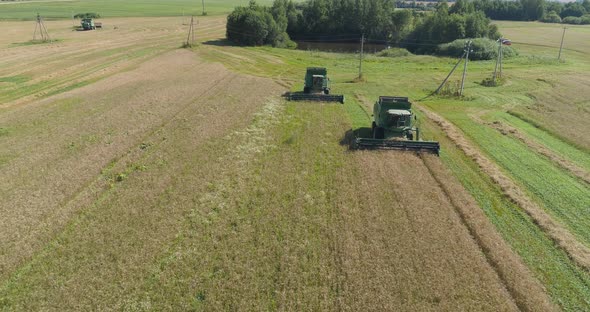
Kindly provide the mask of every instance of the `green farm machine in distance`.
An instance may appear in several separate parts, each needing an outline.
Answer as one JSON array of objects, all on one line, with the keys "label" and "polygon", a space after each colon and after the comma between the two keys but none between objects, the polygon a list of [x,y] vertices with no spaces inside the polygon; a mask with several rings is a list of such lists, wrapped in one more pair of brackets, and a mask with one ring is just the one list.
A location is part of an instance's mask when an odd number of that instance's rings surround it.
[{"label": "green farm machine in distance", "polygon": [[431,141],[424,141],[420,140],[420,131],[414,124],[417,119],[411,108],[411,104],[407,97],[380,96],[378,101],[374,104],[373,111],[372,134],[372,138],[355,138],[353,144],[353,148],[358,149],[389,149],[396,150],[423,151],[433,153],[438,155],[440,150],[439,142]]},{"label": "green farm machine in distance", "polygon": [[98,28],[101,29],[102,27],[102,23],[98,22],[96,22],[91,18],[83,18],[81,21],[81,29],[86,31],[87,30],[94,30]]},{"label": "green farm machine in distance", "polygon": [[330,94],[330,80],[327,74],[327,69],[320,67],[308,67],[306,72],[303,92],[289,92],[284,95],[289,101],[316,101],[335,102],[339,102],[343,104],[345,100],[344,95],[338,95]]}]

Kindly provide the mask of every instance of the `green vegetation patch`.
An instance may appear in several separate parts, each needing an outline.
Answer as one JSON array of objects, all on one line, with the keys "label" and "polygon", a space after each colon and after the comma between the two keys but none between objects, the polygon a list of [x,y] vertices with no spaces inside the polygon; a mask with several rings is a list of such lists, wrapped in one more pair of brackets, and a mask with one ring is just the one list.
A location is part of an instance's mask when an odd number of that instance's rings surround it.
[{"label": "green vegetation patch", "polygon": [[382,57],[402,57],[412,55],[412,53],[405,49],[401,48],[390,48],[381,51],[376,54],[377,56]]},{"label": "green vegetation patch", "polygon": [[32,77],[21,75],[18,75],[14,76],[10,76],[0,77],[0,83],[6,83],[21,84],[30,80],[31,78]]},{"label": "green vegetation patch", "polygon": [[[473,51],[468,57],[472,60],[489,60],[497,58],[499,49],[497,41],[487,38],[478,38],[471,40],[472,44],[471,46]],[[438,55],[454,57],[459,57],[463,55],[468,39],[459,39],[449,43],[439,45],[436,54]],[[518,53],[515,48],[503,46],[502,49],[502,55],[506,58],[512,57],[518,55]]]},{"label": "green vegetation patch", "polygon": [[64,40],[60,39],[52,39],[50,40],[45,40],[47,41],[39,40],[32,40],[24,42],[22,42],[12,43],[11,46],[16,47],[25,46],[38,45],[45,44],[49,44],[61,42]]},{"label": "green vegetation patch", "polygon": [[504,121],[527,134],[532,139],[548,148],[557,154],[564,157],[568,160],[589,171],[590,171],[590,157],[588,153],[575,147],[550,133],[532,124],[510,114],[504,113],[498,113],[497,118]]},{"label": "green vegetation patch", "polygon": [[10,128],[4,127],[0,127],[0,137],[6,136],[10,134],[11,130]]},{"label": "green vegetation patch", "polygon": [[440,141],[442,148],[441,153],[441,159],[471,194],[502,236],[520,256],[538,279],[544,284],[554,301],[566,311],[583,311],[590,308],[590,275],[584,270],[572,263],[565,252],[559,248],[555,244],[534,222],[524,211],[504,196],[502,190],[487,176],[481,171],[477,165],[460,150],[430,121],[426,121],[425,135]]},{"label": "green vegetation patch", "polygon": [[525,144],[514,138],[500,133],[492,128],[486,127],[467,118],[459,118],[453,116],[449,118],[457,125],[490,157],[521,184],[536,201],[540,202],[547,212],[562,223],[586,245],[590,247],[590,216],[587,211],[590,200],[590,188],[567,172],[555,166],[551,161],[529,149]]}]

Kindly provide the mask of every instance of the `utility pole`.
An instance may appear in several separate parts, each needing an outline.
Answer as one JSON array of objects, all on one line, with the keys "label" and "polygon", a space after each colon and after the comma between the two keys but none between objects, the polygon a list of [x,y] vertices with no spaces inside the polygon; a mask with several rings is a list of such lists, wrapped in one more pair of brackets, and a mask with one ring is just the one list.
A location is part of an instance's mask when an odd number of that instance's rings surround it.
[{"label": "utility pole", "polygon": [[503,59],[503,42],[501,42],[500,49],[500,54],[499,71],[499,77],[502,78]]},{"label": "utility pole", "polygon": [[189,31],[188,33],[186,42],[185,47],[192,47],[192,46],[194,43],[194,16],[191,16],[191,18],[189,26]]},{"label": "utility pole", "polygon": [[205,4],[204,0],[202,0],[202,14],[203,16],[206,15],[205,8]]},{"label": "utility pole", "polygon": [[499,65],[501,61],[502,42],[502,37],[497,40],[499,47],[498,45],[497,59],[495,67],[493,77],[493,81],[495,85],[497,77],[497,72]]},{"label": "utility pole", "polygon": [[467,67],[469,58],[469,54],[471,51],[471,47],[472,41],[470,40],[466,42],[465,58],[464,69],[462,77],[460,92],[459,96],[460,95],[463,96],[464,84],[465,80],[467,71]]},{"label": "utility pole", "polygon": [[453,68],[449,73],[447,76],[439,86],[434,92],[434,94],[438,94],[438,93],[440,90],[442,88],[453,73],[461,62],[462,61],[465,54],[463,54]]},{"label": "utility pole", "polygon": [[562,60],[561,59],[562,48],[563,46],[564,38],[567,27],[563,27],[563,31],[561,40],[559,53],[558,56],[558,61]]},{"label": "utility pole", "polygon": [[363,32],[361,39],[361,48],[359,58],[359,74],[358,78],[359,80],[362,79],[362,63],[364,47],[364,34]]},{"label": "utility pole", "polygon": [[37,15],[37,20],[33,36],[33,41],[37,40],[37,30],[39,30],[40,39],[45,42],[50,40],[50,38],[47,30],[39,13]]}]

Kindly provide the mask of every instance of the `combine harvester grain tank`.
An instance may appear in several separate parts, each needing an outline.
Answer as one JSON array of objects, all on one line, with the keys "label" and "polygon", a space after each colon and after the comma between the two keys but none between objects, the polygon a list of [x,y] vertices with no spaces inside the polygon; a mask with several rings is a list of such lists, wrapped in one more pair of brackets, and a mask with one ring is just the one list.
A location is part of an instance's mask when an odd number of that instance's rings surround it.
[{"label": "combine harvester grain tank", "polygon": [[306,71],[304,86],[303,92],[288,92],[283,95],[290,101],[311,101],[334,102],[339,102],[343,104],[345,100],[344,95],[338,95],[330,94],[330,80],[327,74],[327,69],[322,67],[308,67]]},{"label": "combine harvester grain tank", "polygon": [[424,141],[420,140],[420,130],[413,125],[417,119],[411,108],[412,104],[407,97],[385,96],[380,96],[378,101],[374,105],[373,109],[372,138],[355,138],[353,144],[353,148],[358,149],[372,149],[403,150],[434,153],[438,155],[440,150],[440,146],[439,142],[433,141]]}]

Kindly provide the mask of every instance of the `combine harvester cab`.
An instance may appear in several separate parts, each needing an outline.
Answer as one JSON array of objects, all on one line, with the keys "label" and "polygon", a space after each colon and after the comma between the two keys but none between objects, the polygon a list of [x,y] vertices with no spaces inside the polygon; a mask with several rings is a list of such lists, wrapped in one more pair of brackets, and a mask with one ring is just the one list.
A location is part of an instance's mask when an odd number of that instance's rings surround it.
[{"label": "combine harvester cab", "polygon": [[407,97],[380,96],[378,101],[374,105],[373,111],[372,138],[355,138],[353,144],[353,148],[358,149],[378,149],[405,150],[421,152],[423,151],[433,153],[439,156],[440,147],[439,142],[431,141],[421,141],[419,135],[419,129],[413,126],[416,117],[412,111],[411,104]]},{"label": "combine harvester cab", "polygon": [[327,69],[319,67],[308,67],[306,72],[304,88],[303,92],[289,92],[285,94],[286,99],[292,101],[314,101],[335,102],[339,102],[343,104],[345,100],[344,95],[336,95],[330,94],[330,80],[327,75]]}]

